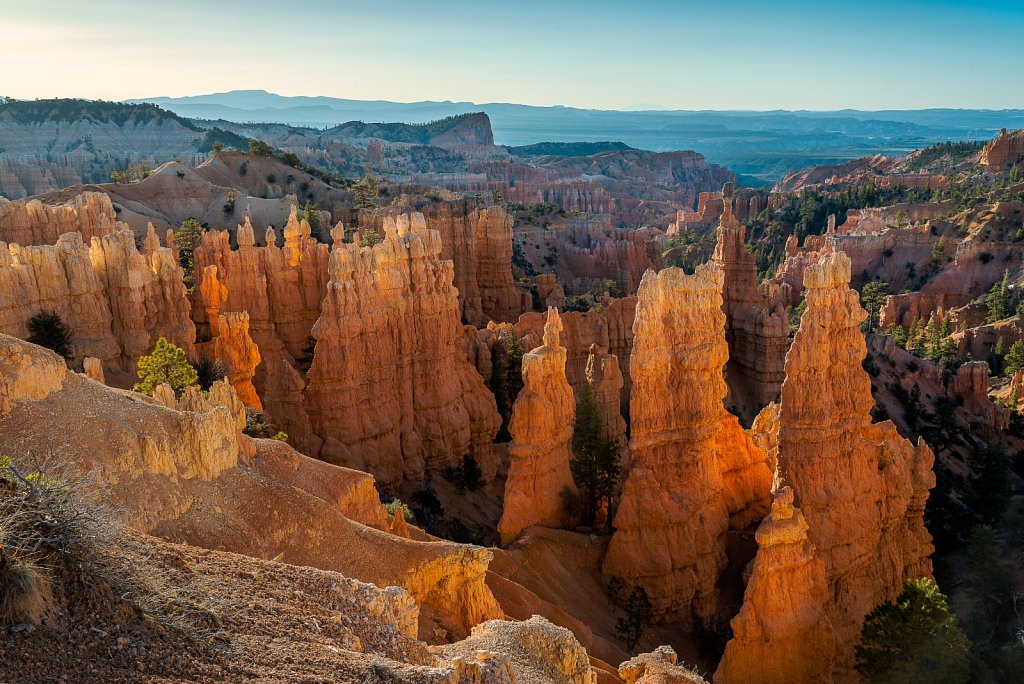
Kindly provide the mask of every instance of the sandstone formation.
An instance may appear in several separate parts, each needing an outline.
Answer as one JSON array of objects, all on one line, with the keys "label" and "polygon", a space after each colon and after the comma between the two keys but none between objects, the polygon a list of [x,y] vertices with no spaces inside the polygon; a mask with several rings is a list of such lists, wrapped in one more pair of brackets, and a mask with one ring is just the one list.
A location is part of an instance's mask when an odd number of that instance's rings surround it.
[{"label": "sandstone formation", "polygon": [[870,414],[873,404],[869,377],[861,364],[867,352],[859,325],[866,315],[855,292],[849,289],[850,261],[843,252],[826,256],[806,269],[804,283],[807,308],[787,357],[778,422],[779,477],[794,490],[797,503],[807,520],[808,536],[824,563],[828,586],[826,612],[836,632],[838,666],[852,667],[853,650],[865,615],[882,602],[897,597],[906,578],[930,575],[931,539],[923,523],[924,505],[934,481],[932,452],[922,440],[915,445],[900,436],[891,422],[872,424]]},{"label": "sandstone formation", "polygon": [[736,418],[726,413],[722,403],[727,391],[722,372],[728,355],[721,292],[724,274],[716,264],[703,264],[690,277],[675,267],[645,274],[638,293],[631,367],[632,375],[630,465],[613,525],[615,529],[603,566],[605,577],[619,577],[627,586],[642,585],[646,590],[658,619],[710,618],[716,611],[716,582],[726,564],[725,539],[732,515],[740,526],[760,519],[767,510],[771,476],[765,456],[741,430]]},{"label": "sandstone formation", "polygon": [[782,487],[776,494],[769,514],[761,523],[756,533],[758,547],[740,612],[731,622],[733,633],[714,677],[715,684],[814,684],[830,682],[836,645],[834,632],[824,609],[829,597],[824,562],[815,555],[814,546],[808,540],[808,525],[801,511],[794,507],[792,488]]},{"label": "sandstone formation", "polygon": [[723,305],[726,316],[726,337],[729,348],[729,359],[725,370],[730,392],[726,402],[748,422],[767,404],[778,399],[784,377],[783,366],[788,343],[789,323],[784,307],[770,300],[760,291],[757,281],[757,270],[753,254],[747,250],[745,243],[745,228],[733,215],[732,187],[727,186],[723,194],[723,209],[713,258],[723,271]]},{"label": "sandstone formation", "polygon": [[33,245],[54,245],[62,234],[79,231],[85,241],[127,228],[124,224],[119,223],[110,198],[101,192],[84,192],[59,205],[48,205],[36,200],[29,200],[0,203],[0,241],[28,246]]},{"label": "sandstone formation", "polygon": [[[555,625],[542,617],[536,615],[522,622],[490,621],[475,626],[469,637],[458,643],[440,649],[456,666],[467,670],[463,677],[479,668],[480,674],[473,678],[459,678],[458,682],[508,682],[512,684],[597,684],[597,674],[591,666],[586,652],[569,630]],[[508,679],[502,679],[491,673],[494,669],[508,673]]]},{"label": "sandstone formation", "polygon": [[490,446],[500,424],[494,399],[457,347],[461,334],[451,262],[439,260],[441,245],[439,233],[427,229],[422,214],[384,218],[385,241],[370,248],[352,244],[336,244],[331,254],[330,277],[320,316],[310,333],[316,342],[306,393],[306,407],[315,433],[324,443],[317,453],[323,460],[370,471],[384,484],[421,480],[427,470],[445,470],[467,455],[475,459],[488,480],[494,475],[496,467]]},{"label": "sandstone formation", "polygon": [[[560,314],[563,330],[559,341],[567,352],[566,374],[568,381],[577,392],[587,380],[587,368],[590,356],[591,346],[595,344],[616,357],[623,377],[623,385],[621,394],[624,411],[628,410],[631,382],[629,371],[633,340],[633,329],[637,300],[634,295],[615,299],[605,306],[593,308],[585,312],[567,312]],[[525,347],[530,348],[541,343],[545,321],[544,313],[529,312],[522,315],[514,326],[514,332],[519,339],[525,340]]]},{"label": "sandstone formation", "polygon": [[559,341],[562,326],[556,309],[550,308],[544,331],[544,344],[523,356],[522,371],[524,386],[515,402],[509,429],[513,439],[509,449],[510,465],[505,487],[503,511],[498,527],[503,546],[515,539],[523,529],[533,525],[562,526],[568,522],[563,501],[563,492],[577,493],[569,466],[571,457],[575,406],[573,391],[565,376],[566,353]]},{"label": "sandstone formation", "polygon": [[1024,160],[1024,130],[1018,130],[1008,133],[1006,129],[1001,129],[997,137],[985,145],[979,156],[979,163],[990,173],[1007,171]]},{"label": "sandstone formation", "polygon": [[[490,320],[501,322],[513,322],[522,312],[531,309],[530,293],[517,288],[512,276],[513,218],[499,205],[478,208],[470,200],[453,198],[446,201],[432,202],[418,210],[423,212],[428,230],[437,230],[440,235],[442,248],[440,259],[453,261],[454,285],[458,292],[461,320],[465,323],[483,327]],[[412,198],[403,197],[387,212],[393,216],[411,203]],[[370,224],[383,234],[381,216],[376,216]]]},{"label": "sandstone formation", "polygon": [[199,354],[226,364],[228,372],[227,378],[241,401],[248,407],[260,411],[264,408],[253,384],[253,378],[261,361],[260,351],[250,336],[250,320],[248,312],[232,312],[224,314],[217,314],[215,327],[211,325],[214,336],[212,341],[207,344],[209,351],[201,350]]},{"label": "sandstone formation", "polygon": [[626,445],[626,424],[621,411],[621,392],[624,382],[617,357],[595,343],[591,345],[586,368],[586,380],[593,389],[595,398],[601,410],[607,431],[608,437],[625,449]]},{"label": "sandstone formation", "polygon": [[94,474],[98,493],[108,505],[123,510],[126,522],[134,529],[166,539],[268,559],[282,556],[288,563],[332,570],[381,586],[402,586],[420,603],[419,633],[431,641],[461,638],[480,621],[503,617],[484,581],[492,553],[486,549],[447,542],[423,542],[395,537],[384,530],[387,518],[369,476],[305,457],[276,440],[253,440],[240,433],[245,424],[244,407],[228,383],[219,381],[208,394],[191,389],[177,400],[171,391],[158,391],[155,397],[113,389],[66,370],[64,363],[53,353],[0,334],[0,452],[15,459],[58,460],[61,467]]},{"label": "sandstone formation", "polygon": [[536,276],[536,289],[539,300],[543,306],[548,307],[562,308],[565,304],[565,292],[561,285],[557,283],[557,277],[553,274],[547,273],[543,273]]},{"label": "sandstone formation", "polygon": [[683,665],[677,664],[678,658],[671,646],[662,645],[658,647],[655,651],[641,654],[620,665],[618,669],[619,676],[625,684],[704,684],[705,680]]},{"label": "sandstone formation", "polygon": [[[195,251],[197,282],[193,295],[193,310],[199,339],[210,340],[217,334],[218,316],[231,313],[248,313],[249,333],[262,361],[255,368],[253,384],[264,408],[276,424],[289,435],[291,441],[303,453],[317,455],[320,442],[313,432],[303,406],[304,377],[301,363],[312,354],[311,330],[320,314],[320,308],[326,289],[329,248],[311,239],[309,224],[298,219],[294,210],[285,229],[290,241],[283,249],[277,245],[272,231],[267,230],[267,246],[257,248],[253,227],[247,219],[237,230],[238,250],[231,250],[229,233],[222,231],[207,231]],[[252,352],[245,352],[249,360],[251,366]]]},{"label": "sandstone formation", "polygon": [[191,353],[195,335],[181,270],[169,249],[159,249],[145,257],[137,252],[131,232],[118,231],[92,239],[88,247],[78,232],[66,233],[55,244],[25,247],[0,243],[0,332],[24,339],[28,336],[27,321],[41,311],[55,311],[73,331],[72,347],[76,364],[89,356],[100,360],[106,370],[113,373],[121,384],[130,383],[139,357],[150,352],[160,335]]}]

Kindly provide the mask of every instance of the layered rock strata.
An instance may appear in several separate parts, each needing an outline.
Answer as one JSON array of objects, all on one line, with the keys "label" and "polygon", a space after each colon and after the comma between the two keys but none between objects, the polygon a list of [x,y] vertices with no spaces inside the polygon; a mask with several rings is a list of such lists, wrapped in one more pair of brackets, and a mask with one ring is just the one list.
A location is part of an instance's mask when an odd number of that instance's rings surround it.
[{"label": "layered rock strata", "polygon": [[791,486],[808,525],[808,536],[823,561],[828,582],[826,611],[837,635],[837,660],[840,667],[852,667],[853,651],[865,615],[881,603],[897,597],[906,578],[931,575],[931,539],[923,523],[924,505],[934,481],[932,452],[921,439],[916,445],[899,435],[890,421],[872,425],[870,411],[873,405],[870,378],[861,365],[866,355],[865,338],[858,326],[866,317],[856,292],[849,289],[850,261],[843,252],[825,256],[805,270],[804,284],[807,308],[786,360],[786,372],[778,418],[779,474]]},{"label": "layered rock strata", "polygon": [[440,260],[441,244],[439,233],[427,229],[422,214],[384,218],[384,241],[370,248],[352,244],[336,244],[331,254],[330,277],[319,318],[311,333],[316,342],[306,393],[306,408],[316,435],[324,441],[318,455],[326,461],[370,471],[384,484],[421,480],[427,470],[445,470],[467,455],[476,460],[486,479],[492,478],[496,468],[490,446],[500,424],[494,398],[459,349],[461,330],[451,262]]},{"label": "layered rock strata", "polygon": [[61,205],[48,205],[36,200],[28,200],[0,203],[0,241],[25,245],[54,245],[62,234],[73,232],[80,232],[86,242],[95,237],[102,237],[116,230],[126,230],[127,225],[119,223],[110,198],[102,192],[83,192]]},{"label": "layered rock strata", "polygon": [[[213,340],[218,334],[218,316],[248,313],[250,338],[257,348],[262,362],[255,366],[252,382],[264,408],[276,425],[288,434],[292,443],[305,454],[316,455],[321,442],[314,433],[304,409],[303,391],[306,384],[304,373],[311,359],[313,343],[311,331],[320,314],[320,306],[326,292],[329,247],[312,239],[309,223],[299,220],[293,211],[284,231],[287,237],[284,248],[279,246],[273,230],[267,230],[266,247],[257,247],[253,228],[248,218],[236,231],[238,250],[231,250],[230,237],[226,231],[207,231],[195,251],[196,287],[193,293],[193,310],[200,339]],[[246,365],[251,365],[252,352],[244,352],[249,360]]]},{"label": "layered rock strata", "polygon": [[503,545],[510,543],[524,529],[532,525],[559,527],[567,523],[563,493],[576,494],[576,488],[568,465],[571,458],[575,406],[574,393],[565,376],[566,352],[559,342],[561,323],[556,309],[550,308],[545,326],[544,344],[523,356],[522,371],[524,386],[515,402],[509,428],[513,439],[509,447],[510,466],[505,488],[503,513],[498,526]]},{"label": "layered rock strata", "polygon": [[43,310],[55,312],[73,330],[72,347],[74,363],[80,363],[86,356],[98,359],[106,369],[120,375],[120,382],[130,382],[139,357],[150,352],[161,335],[192,354],[195,332],[181,270],[170,249],[160,248],[145,256],[137,252],[133,235],[125,230],[90,239],[87,246],[78,232],[65,233],[54,244],[25,247],[0,243],[0,332],[24,339],[28,337],[27,321]]},{"label": "layered rock strata", "polygon": [[730,351],[726,374],[730,392],[727,403],[749,424],[758,411],[770,402],[778,400],[784,378],[784,361],[788,345],[789,323],[784,307],[769,300],[758,288],[756,266],[753,255],[745,247],[745,228],[733,215],[731,189],[727,188],[714,256],[714,260],[723,270],[723,305],[726,316],[726,337]]},{"label": "layered rock strata", "polygon": [[[529,292],[517,288],[512,275],[513,237],[513,218],[499,205],[479,208],[468,199],[452,199],[447,201],[432,202],[421,208],[428,228],[440,234],[442,248],[440,259],[453,261],[454,285],[458,292],[459,308],[463,323],[483,327],[488,321],[513,322],[522,313],[532,307]],[[371,225],[381,230],[381,217],[376,217]],[[404,196],[397,202],[401,207],[406,204]]]},{"label": "layered rock strata", "polygon": [[767,510],[771,476],[765,456],[741,430],[735,417],[726,413],[722,401],[728,392],[721,372],[728,356],[721,292],[724,274],[716,264],[703,264],[690,276],[675,267],[645,274],[638,293],[631,367],[632,375],[630,465],[613,525],[615,529],[602,569],[606,577],[618,576],[627,586],[644,586],[658,619],[709,618],[716,610],[716,582],[726,564],[725,537],[733,515],[738,526],[760,518]]},{"label": "layered rock strata", "polygon": [[124,512],[125,522],[134,529],[174,541],[267,559],[282,557],[287,563],[337,571],[379,586],[403,586],[420,604],[418,634],[433,642],[466,637],[473,624],[503,616],[484,579],[493,553],[483,548],[444,542],[425,542],[395,537],[384,530],[388,521],[371,476],[305,457],[277,440],[252,440],[241,433],[245,423],[244,407],[228,383],[219,381],[207,394],[191,389],[178,398],[164,385],[152,397],[107,387],[68,370],[54,353],[0,334],[0,454],[92,474],[91,480],[105,503]]},{"label": "layered rock strata", "polygon": [[731,623],[733,633],[714,677],[715,684],[814,684],[830,682],[836,645],[834,631],[824,609],[829,597],[824,562],[816,556],[814,546],[808,540],[808,525],[801,511],[794,506],[792,488],[782,487],[776,494],[770,513],[761,523],[755,535],[759,547],[753,563],[741,610]]}]

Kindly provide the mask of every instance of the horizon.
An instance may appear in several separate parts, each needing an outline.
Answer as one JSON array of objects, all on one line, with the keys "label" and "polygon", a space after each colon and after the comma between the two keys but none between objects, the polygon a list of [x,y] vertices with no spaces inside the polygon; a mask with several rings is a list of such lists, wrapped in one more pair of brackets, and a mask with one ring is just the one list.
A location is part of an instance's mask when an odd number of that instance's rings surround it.
[{"label": "horizon", "polygon": [[618,111],[817,112],[955,109],[1003,110],[1024,108],[1019,82],[1019,35],[1024,29],[1024,6],[1003,0],[970,3],[951,0],[862,1],[853,9],[786,0],[769,7],[743,0],[718,12],[701,3],[641,0],[627,9],[606,0],[593,3],[583,16],[566,3],[527,2],[484,10],[465,0],[449,0],[441,8],[398,0],[386,11],[349,2],[333,3],[316,0],[302,6],[294,24],[283,30],[278,5],[261,0],[247,4],[244,23],[234,8],[183,0],[173,7],[147,2],[127,6],[108,0],[98,0],[87,15],[75,15],[80,6],[65,0],[44,0],[7,9],[8,37],[0,47],[0,58],[21,65],[5,79],[5,96],[24,100],[64,97],[121,101],[186,97],[242,90],[263,90],[286,97],[317,96],[402,103],[430,101],[541,106]]}]

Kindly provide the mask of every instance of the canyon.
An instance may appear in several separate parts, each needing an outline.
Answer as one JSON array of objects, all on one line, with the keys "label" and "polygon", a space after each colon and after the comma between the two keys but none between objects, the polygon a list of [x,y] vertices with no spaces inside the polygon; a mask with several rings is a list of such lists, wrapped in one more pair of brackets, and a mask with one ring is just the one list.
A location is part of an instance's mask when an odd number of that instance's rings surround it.
[{"label": "canyon", "polygon": [[[45,469],[120,512],[127,559],[153,559],[197,578],[245,617],[224,614],[232,645],[266,676],[340,676],[414,682],[864,682],[858,647],[874,610],[898,600],[910,580],[946,581],[939,564],[962,564],[967,543],[945,539],[944,506],[972,506],[960,518],[981,517],[979,454],[1024,447],[1016,431],[1022,376],[1009,349],[1024,337],[1017,305],[1023,259],[1017,133],[1006,133],[942,168],[942,184],[904,182],[924,153],[811,169],[767,190],[736,189],[735,175],[693,153],[614,149],[523,157],[496,146],[485,114],[437,125],[346,124],[302,144],[296,131],[279,131],[280,152],[303,148],[302,164],[332,156],[389,170],[372,189],[253,151],[198,152],[210,128],[168,120],[167,140],[142,120],[100,145],[155,151],[192,145],[200,158],[166,162],[133,183],[95,183],[81,175],[42,182],[34,196],[0,202],[0,456],[0,493],[32,491],[32,479],[3,474]],[[843,209],[816,225],[775,235],[785,202],[875,178],[902,201]],[[578,418],[593,407],[617,468],[592,520],[581,525],[580,502],[588,487]],[[197,370],[214,367],[208,382],[177,390],[162,383],[150,394],[131,389],[160,338],[176,346]],[[38,316],[49,311],[67,325],[70,351],[64,357],[39,345]],[[60,622],[41,618],[25,634],[4,636],[5,653],[48,648],[40,636]],[[292,668],[281,646],[256,647],[270,623],[310,659]],[[974,199],[905,193],[979,187],[988,174],[1000,182]],[[423,172],[411,163],[416,145],[459,157],[457,173],[438,155]],[[38,679],[49,665],[28,658],[16,672]],[[178,227],[190,217],[202,229],[194,247]],[[1018,474],[1006,465],[1007,500],[1016,495]],[[62,616],[80,609],[54,599]],[[780,239],[773,263],[764,244]],[[955,587],[954,609],[970,599]]]}]

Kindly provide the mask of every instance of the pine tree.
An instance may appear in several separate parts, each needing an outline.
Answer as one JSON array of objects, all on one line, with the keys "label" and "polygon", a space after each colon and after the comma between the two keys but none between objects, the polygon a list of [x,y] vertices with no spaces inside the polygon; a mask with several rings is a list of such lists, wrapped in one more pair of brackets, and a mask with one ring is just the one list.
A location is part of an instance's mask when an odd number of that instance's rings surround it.
[{"label": "pine tree", "polygon": [[1004,358],[1005,362],[1005,370],[1008,375],[1012,375],[1018,370],[1024,367],[1024,340],[1016,340],[1010,347]]},{"label": "pine tree", "polygon": [[591,386],[585,383],[580,390],[573,435],[573,456],[569,464],[575,482],[580,492],[583,503],[584,525],[593,526],[601,504],[612,497],[620,475],[619,454],[619,445],[609,438],[605,422]]},{"label": "pine tree", "polygon": [[174,245],[179,255],[179,262],[184,272],[183,280],[189,292],[195,288],[195,265],[194,250],[200,243],[205,230],[201,224],[194,218],[189,218],[180,225],[174,232]]},{"label": "pine tree", "polygon": [[864,307],[868,313],[868,318],[866,322],[866,328],[868,332],[874,332],[878,328],[881,309],[885,304],[886,296],[890,293],[890,288],[889,284],[883,281],[873,281],[864,285],[861,294],[861,300]]},{"label": "pine tree", "polygon": [[617,619],[616,626],[616,635],[625,643],[627,651],[632,652],[645,630],[650,626],[653,615],[653,609],[645,589],[640,586],[635,586],[629,595],[625,609],[626,615]]},{"label": "pine tree", "polygon": [[878,607],[867,616],[862,630],[860,643],[856,647],[856,668],[872,682],[898,682],[910,684],[960,684],[968,682],[970,670],[969,660],[970,642],[957,625],[955,616],[949,611],[947,599],[931,579],[923,578],[907,580],[899,597]]},{"label": "pine tree", "polygon": [[996,282],[985,297],[985,303],[988,310],[987,322],[994,322],[1005,319],[1009,314],[1009,275],[1008,270],[1004,270],[1004,274],[1001,280]]},{"label": "pine tree", "polygon": [[190,365],[184,351],[160,336],[152,353],[139,359],[138,366],[139,381],[134,387],[135,391],[151,395],[160,384],[168,384],[177,394],[181,394],[187,388],[198,384],[198,376],[195,369]]},{"label": "pine tree", "polygon": [[56,312],[42,311],[26,321],[26,326],[29,332],[28,341],[53,351],[67,360],[71,360],[73,356],[72,343],[73,331],[64,322]]}]

